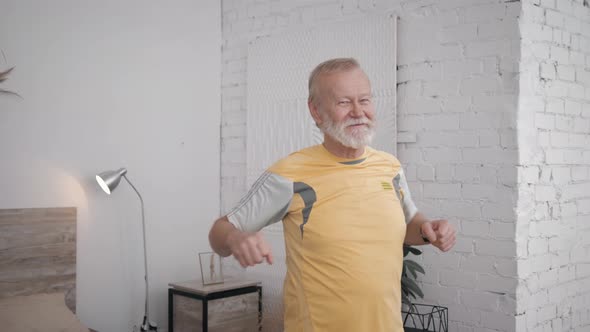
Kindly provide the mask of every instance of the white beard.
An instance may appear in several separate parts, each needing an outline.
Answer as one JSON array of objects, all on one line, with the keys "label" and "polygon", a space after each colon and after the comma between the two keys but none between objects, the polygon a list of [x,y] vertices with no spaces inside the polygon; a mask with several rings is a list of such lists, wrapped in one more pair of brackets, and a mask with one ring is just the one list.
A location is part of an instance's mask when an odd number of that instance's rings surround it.
[{"label": "white beard", "polygon": [[[367,146],[371,143],[375,133],[375,127],[374,122],[365,117],[358,119],[350,119],[342,123],[336,123],[327,116],[322,116],[323,124],[319,127],[323,133],[329,135],[344,146],[357,149]],[[360,126],[362,127],[348,129],[351,134],[347,133],[347,127],[356,124],[366,124],[366,126]]]}]

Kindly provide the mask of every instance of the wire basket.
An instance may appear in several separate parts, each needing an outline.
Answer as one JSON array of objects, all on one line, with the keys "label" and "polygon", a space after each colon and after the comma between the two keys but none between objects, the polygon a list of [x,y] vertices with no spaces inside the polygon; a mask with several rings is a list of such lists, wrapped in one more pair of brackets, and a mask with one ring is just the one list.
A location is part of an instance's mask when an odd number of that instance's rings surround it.
[{"label": "wire basket", "polygon": [[426,331],[433,332],[448,332],[448,308],[434,305],[416,304],[413,304],[402,307],[402,316],[405,332],[416,332],[420,331],[422,332]]}]

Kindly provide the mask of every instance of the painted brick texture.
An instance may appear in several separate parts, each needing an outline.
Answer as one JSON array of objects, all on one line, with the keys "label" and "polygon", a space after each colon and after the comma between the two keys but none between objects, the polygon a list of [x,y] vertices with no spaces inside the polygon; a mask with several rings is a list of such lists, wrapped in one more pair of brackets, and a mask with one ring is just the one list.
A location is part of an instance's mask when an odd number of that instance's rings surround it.
[{"label": "painted brick texture", "polygon": [[[404,166],[414,198],[420,210],[432,218],[446,218],[456,225],[459,235],[455,249],[445,255],[427,247],[421,261],[428,273],[420,280],[426,296],[423,302],[449,306],[450,331],[584,331],[590,325],[590,228],[588,223],[590,208],[590,15],[582,0],[525,0],[521,1],[477,0],[341,0],[295,1],[273,0],[223,0],[221,164],[221,213],[226,213],[246,192],[246,60],[248,43],[260,37],[361,16],[394,13],[398,14],[398,139],[398,157]],[[271,305],[264,310],[276,310]]]},{"label": "painted brick texture", "polygon": [[518,217],[516,239],[517,244],[519,281],[518,285],[517,326],[519,331],[590,331],[590,276],[587,269],[590,255],[590,199],[590,79],[590,8],[581,1],[560,0],[540,1],[522,1],[523,14],[519,23],[522,37],[521,49],[518,124],[519,157],[518,176]]}]

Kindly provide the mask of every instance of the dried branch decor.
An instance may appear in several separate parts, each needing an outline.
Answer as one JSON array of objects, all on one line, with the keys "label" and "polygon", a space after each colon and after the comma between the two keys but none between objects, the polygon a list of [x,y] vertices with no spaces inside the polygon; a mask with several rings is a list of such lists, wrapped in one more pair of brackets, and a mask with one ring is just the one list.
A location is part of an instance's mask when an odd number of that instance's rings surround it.
[{"label": "dried branch decor", "polygon": [[[12,67],[8,69],[3,71],[0,71],[0,84],[1,84],[8,79],[9,74],[11,73],[14,68],[15,67]],[[0,95],[12,95],[17,96],[23,98],[17,93],[12,91],[6,90],[0,87]],[[7,60],[6,59],[3,52],[1,50],[0,53],[1,55],[5,62]]]}]

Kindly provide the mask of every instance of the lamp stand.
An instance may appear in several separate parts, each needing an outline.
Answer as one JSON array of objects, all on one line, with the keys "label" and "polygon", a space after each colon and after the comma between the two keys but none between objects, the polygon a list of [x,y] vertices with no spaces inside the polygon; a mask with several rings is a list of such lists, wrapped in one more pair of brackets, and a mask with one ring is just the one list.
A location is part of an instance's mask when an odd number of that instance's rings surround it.
[{"label": "lamp stand", "polygon": [[142,325],[141,323],[140,331],[144,332],[151,331],[157,331],[157,324],[150,321],[149,318],[149,289],[148,272],[147,261],[146,238],[145,226],[144,209],[144,203],[142,197],[138,191],[132,183],[131,183],[124,173],[122,177],[126,180],[136,193],[140,199],[141,207],[142,224],[143,238],[144,260],[145,284],[145,310]]}]

